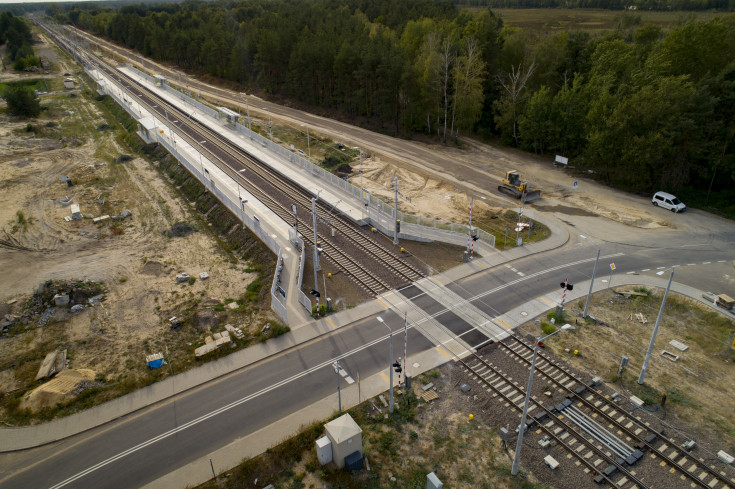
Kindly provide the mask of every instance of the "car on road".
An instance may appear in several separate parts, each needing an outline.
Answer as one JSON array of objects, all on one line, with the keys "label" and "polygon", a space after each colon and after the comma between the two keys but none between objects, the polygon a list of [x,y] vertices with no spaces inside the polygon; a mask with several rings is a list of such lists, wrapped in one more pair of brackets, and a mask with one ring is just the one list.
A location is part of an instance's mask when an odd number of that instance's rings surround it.
[{"label": "car on road", "polygon": [[677,197],[671,194],[661,191],[656,192],[652,198],[652,203],[654,206],[658,206],[676,213],[686,211],[686,205],[680,201]]}]

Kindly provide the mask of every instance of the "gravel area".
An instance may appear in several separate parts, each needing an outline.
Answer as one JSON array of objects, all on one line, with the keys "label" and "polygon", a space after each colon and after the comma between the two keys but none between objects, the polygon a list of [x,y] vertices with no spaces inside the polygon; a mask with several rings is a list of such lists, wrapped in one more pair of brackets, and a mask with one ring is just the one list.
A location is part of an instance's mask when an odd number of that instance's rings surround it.
[{"label": "gravel area", "polygon": [[[595,488],[602,487],[594,482],[592,473],[586,473],[584,467],[565,449],[552,442],[548,448],[541,448],[538,442],[545,436],[537,433],[538,429],[534,427],[526,433],[521,457],[521,470],[530,471],[539,482],[557,488]],[[510,430],[508,449],[513,455],[517,439],[515,431],[520,422],[521,412],[509,408],[501,397],[494,397],[479,385],[459,363],[454,365],[456,382],[465,382],[472,386],[471,395],[476,410],[498,433],[503,426]],[[682,478],[680,472],[670,473],[671,466],[661,467],[660,459],[647,452],[632,468],[633,474],[651,487],[685,488],[690,486],[691,482]],[[522,387],[527,384],[529,371],[525,363],[521,362],[506,349],[494,344],[482,349],[479,355]],[[565,399],[565,393],[540,375],[538,369],[534,376],[533,397],[551,407]],[[635,416],[656,429],[661,430],[661,418],[665,413],[653,413],[638,409]],[[560,463],[556,470],[549,469],[543,460],[547,454],[553,457]],[[603,383],[599,387],[607,397],[615,391],[615,386]],[[681,445],[686,439],[675,438],[667,442],[669,447]],[[588,383],[591,376],[571,370],[580,379]],[[617,484],[622,477],[618,473],[611,477]],[[621,409],[625,409],[628,402],[624,399],[620,404]],[[593,463],[600,457],[593,455],[589,460]],[[609,465],[603,461],[599,466],[603,468]],[[618,487],[632,487],[630,482]],[[619,437],[624,439],[626,435],[616,432]],[[563,360],[556,359],[557,363],[564,365]],[[604,425],[603,419],[598,417],[597,421]],[[666,430],[665,434],[672,436],[669,432],[674,430]],[[544,392],[552,392],[548,397]],[[585,448],[582,453],[589,451]],[[534,339],[529,337],[528,342]]]}]

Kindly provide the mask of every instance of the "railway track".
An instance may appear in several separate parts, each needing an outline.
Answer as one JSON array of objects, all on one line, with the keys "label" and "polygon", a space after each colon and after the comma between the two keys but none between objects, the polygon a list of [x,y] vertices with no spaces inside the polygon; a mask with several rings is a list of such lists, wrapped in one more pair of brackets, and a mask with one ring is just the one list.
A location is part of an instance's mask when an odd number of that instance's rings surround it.
[{"label": "railway track", "polygon": [[[716,489],[735,489],[735,480],[698,458],[609,398],[540,351],[536,360],[535,378],[542,377],[555,388],[554,392],[563,394],[564,399],[558,402],[549,397],[546,404],[531,396],[527,427],[544,434],[540,444],[549,448],[555,445],[563,449],[592,475],[595,482],[620,489],[664,487],[681,487],[681,480],[686,480],[686,486]],[[508,374],[479,355],[475,354],[461,362],[468,375],[482,385],[494,397],[500,397],[510,409],[522,413],[526,393],[522,385],[517,385]],[[513,335],[495,343],[499,349],[530,369],[534,346]],[[648,466],[658,468],[654,485],[649,476],[644,479],[637,475],[636,464],[645,463],[646,456],[656,459]]]},{"label": "railway track", "polygon": [[[102,60],[88,54],[98,67],[122,83],[130,91],[135,90],[136,102],[145,105],[147,110],[164,118],[168,115],[189,124],[177,126],[176,134],[194,147],[198,145],[208,159],[285,221],[290,223],[292,215],[289,205],[284,203],[290,201],[304,208],[302,215],[310,214],[310,196],[302,189],[269,168],[230,141],[210,129],[195,118],[188,116],[139,84],[134,80]],[[327,223],[353,248],[359,252],[360,258],[346,250],[345,246],[325,237],[324,233],[320,234],[319,245],[326,258],[350,277],[367,292],[376,295],[393,288],[373,270],[376,263],[393,273],[403,285],[426,276],[423,271],[412,265],[374,239],[367,233],[358,229],[350,222],[338,215],[331,215],[329,209],[317,202],[317,211],[320,221]],[[314,247],[312,222],[298,218],[299,228],[308,230],[303,235],[304,241]],[[244,167],[250,175],[257,175],[261,181],[241,176],[240,172]],[[197,143],[201,136],[207,140],[207,146]]]}]

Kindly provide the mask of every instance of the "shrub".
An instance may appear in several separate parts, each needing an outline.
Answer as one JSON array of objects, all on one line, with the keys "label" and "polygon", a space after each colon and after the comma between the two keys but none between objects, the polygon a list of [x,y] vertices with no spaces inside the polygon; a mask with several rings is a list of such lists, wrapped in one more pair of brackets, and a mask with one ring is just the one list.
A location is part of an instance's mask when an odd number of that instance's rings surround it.
[{"label": "shrub", "polygon": [[541,326],[542,332],[546,335],[553,333],[557,330],[556,326],[546,322],[542,322]]},{"label": "shrub", "polygon": [[10,114],[22,117],[36,117],[40,114],[41,110],[40,104],[37,97],[30,88],[23,86],[9,86],[4,89],[2,95],[5,100]]}]

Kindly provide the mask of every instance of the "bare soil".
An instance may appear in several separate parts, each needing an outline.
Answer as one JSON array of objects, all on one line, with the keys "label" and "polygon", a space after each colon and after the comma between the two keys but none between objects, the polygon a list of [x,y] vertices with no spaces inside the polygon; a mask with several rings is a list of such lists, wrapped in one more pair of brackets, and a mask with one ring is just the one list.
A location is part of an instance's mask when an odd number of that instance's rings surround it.
[{"label": "bare soil", "polygon": [[[600,322],[596,323],[573,320],[577,328],[557,336],[550,349],[574,368],[607,381],[625,398],[634,395],[646,401],[646,408],[654,411],[655,427],[669,432],[679,445],[690,439],[696,439],[700,457],[715,458],[718,450],[735,451],[735,407],[730,401],[735,395],[735,384],[730,380],[735,372],[735,366],[730,349],[735,323],[723,314],[698,302],[675,293],[670,292],[642,387],[637,383],[662,299],[663,290],[628,287],[615,289],[648,291],[648,296],[624,296],[608,290],[593,295],[589,312]],[[539,324],[530,321],[520,328],[521,333],[537,336],[542,334]],[[622,354],[629,358],[629,364],[618,377],[618,368]],[[569,307],[570,313],[578,314],[584,309],[583,300]],[[689,348],[682,352],[670,343],[673,339],[684,344]],[[663,350],[679,357],[674,361],[662,355]],[[642,314],[646,322],[642,323],[637,314]],[[661,404],[664,393],[666,397],[665,404]]]},{"label": "bare soil", "polygon": [[[44,110],[37,120],[18,120],[0,112],[0,266],[3,270],[0,293],[3,314],[12,317],[14,323],[0,341],[0,419],[11,425],[45,419],[75,409],[67,394],[48,396],[49,383],[30,394],[40,384],[33,381],[42,357],[56,349],[68,349],[69,368],[86,372],[102,387],[91,402],[98,403],[170,374],[171,368],[148,371],[144,355],[163,352],[178,372],[199,364],[192,354],[208,334],[222,330],[227,322],[246,331],[246,338],[233,344],[236,348],[257,340],[264,325],[274,319],[267,304],[259,302],[257,287],[254,301],[243,296],[249,285],[259,278],[260,265],[238,260],[222,243],[181,194],[151,161],[137,156],[119,163],[117,157],[133,152],[123,141],[124,130],[87,91],[63,91],[63,74],[68,72],[83,89],[84,75],[54,47],[35,45],[58,69],[45,76],[51,92],[41,100]],[[84,281],[98,283],[104,290],[104,299],[90,306],[83,298],[72,303],[84,303],[84,310],[72,314],[68,307],[54,307],[49,298],[30,307],[40,283],[53,287]],[[179,222],[188,222],[196,231],[186,236],[172,237],[165,233]],[[38,78],[38,74],[2,73],[2,80]],[[79,205],[84,219],[67,221],[72,209],[67,200]],[[184,326],[172,332],[168,320],[172,315],[184,318]],[[186,271],[193,280],[177,283],[175,274]],[[94,224],[93,218],[107,215],[114,217]],[[130,218],[118,219],[125,209],[131,212]],[[199,280],[201,271],[209,273],[209,280]],[[48,323],[39,324],[44,313],[48,313]],[[226,302],[237,302],[237,308],[224,307]],[[69,177],[73,187],[60,180]]]}]

